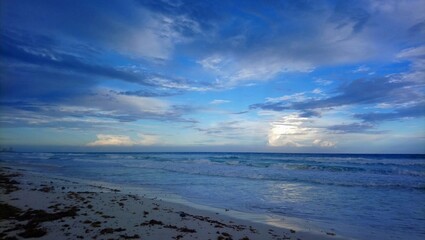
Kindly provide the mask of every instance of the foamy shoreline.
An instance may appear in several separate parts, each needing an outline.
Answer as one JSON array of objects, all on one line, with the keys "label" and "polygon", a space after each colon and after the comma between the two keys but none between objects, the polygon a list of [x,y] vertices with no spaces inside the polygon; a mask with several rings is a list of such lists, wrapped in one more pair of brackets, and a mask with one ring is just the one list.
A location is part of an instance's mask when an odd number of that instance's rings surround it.
[{"label": "foamy shoreline", "polygon": [[205,210],[138,194],[133,194],[114,188],[97,184],[90,184],[86,182],[35,174],[21,170],[2,167],[0,172],[1,176],[1,193],[0,201],[2,214],[0,220],[0,239],[14,238],[39,237],[39,239],[246,239],[343,239],[331,232],[312,232],[272,226],[230,217],[231,211],[225,213]]}]

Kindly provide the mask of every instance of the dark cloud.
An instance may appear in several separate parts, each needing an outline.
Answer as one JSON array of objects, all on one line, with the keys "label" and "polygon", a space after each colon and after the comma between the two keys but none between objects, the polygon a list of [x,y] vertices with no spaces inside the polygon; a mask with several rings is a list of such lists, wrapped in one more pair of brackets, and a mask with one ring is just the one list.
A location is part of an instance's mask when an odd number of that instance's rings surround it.
[{"label": "dark cloud", "polygon": [[[137,121],[143,119],[189,123],[196,123],[196,120],[183,117],[196,110],[193,107],[185,105],[162,106],[154,101],[146,100],[146,104],[140,99],[141,105],[132,106],[126,99],[120,99],[119,95],[107,96],[104,94],[94,94],[91,96],[85,96],[78,101],[74,100],[69,103],[56,104],[50,103],[22,101],[8,101],[0,102],[0,109],[2,113],[0,117],[0,125],[4,127],[35,127],[91,129],[89,128],[112,128],[116,124]],[[152,105],[145,108],[140,107],[143,105],[148,105],[149,103]],[[159,106],[151,106],[155,104]]]},{"label": "dark cloud", "polygon": [[[166,65],[177,48],[187,56],[197,61],[215,54],[221,55],[229,61],[225,64],[230,69],[220,69],[223,74],[217,77],[233,84],[247,78],[254,81],[269,79],[283,72],[298,71],[310,71],[318,66],[324,65],[356,62],[374,57],[385,58],[394,54],[386,49],[387,41],[372,41],[366,36],[355,38],[369,23],[373,16],[365,3],[356,1],[335,2],[331,1],[224,1],[219,4],[209,1],[172,1],[164,0],[112,1],[60,1],[42,0],[37,2],[23,0],[21,1],[2,1],[2,29],[16,28],[68,40],[76,40],[99,49],[108,49],[133,58],[154,60]],[[68,70],[146,84],[156,84],[151,78],[162,77],[148,72],[137,74],[116,69],[106,64],[94,63],[99,61],[85,61],[66,56],[60,61],[54,62],[48,59],[20,54],[21,61],[32,61]],[[167,76],[170,82],[176,82],[179,77]],[[401,27],[392,31],[406,31]],[[188,80],[189,85],[198,84]],[[363,39],[368,39],[366,45]]]},{"label": "dark cloud", "polygon": [[203,127],[194,127],[194,129],[204,133],[208,135],[229,138],[236,138],[240,137],[240,131],[244,131],[244,127],[241,126],[241,122],[239,121],[229,121],[225,122],[219,122],[216,126],[201,128]]},{"label": "dark cloud", "polygon": [[[183,91],[199,88],[210,88],[210,84],[204,82],[192,81],[186,78],[172,77],[146,70],[128,68],[111,66],[110,64],[98,64],[104,60],[99,55],[99,50],[86,45],[80,44],[67,45],[53,38],[42,35],[36,35],[25,32],[5,31],[0,32],[0,56],[6,61],[0,65],[0,90],[2,98],[22,99],[35,99],[47,101],[55,101],[82,94],[86,94],[103,80],[116,80],[138,84],[147,88],[139,91],[121,91],[123,95],[146,96],[154,97],[159,96],[169,96],[179,94]],[[69,47],[74,49],[69,53]]]},{"label": "dark cloud", "polygon": [[303,110],[300,114],[299,116],[302,117],[306,118],[315,117],[320,117],[321,115],[322,114],[318,111],[314,110],[310,110],[306,109],[307,110]]},{"label": "dark cloud", "polygon": [[18,39],[2,33],[1,38],[2,43],[0,46],[0,55],[9,60],[13,60],[43,67],[66,71],[70,71],[79,74],[87,74],[112,79],[116,79],[143,84],[152,84],[147,81],[147,75],[138,75],[120,70],[116,69],[111,66],[106,66],[98,65],[86,62],[82,59],[75,56],[54,51],[55,45],[51,44],[55,41],[46,37],[35,37],[43,41],[32,41],[34,36],[28,37],[28,36]]},{"label": "dark cloud", "polygon": [[408,29],[408,33],[410,38],[412,42],[415,41],[419,44],[423,44],[423,40],[425,37],[425,21],[422,21],[415,24]]},{"label": "dark cloud", "polygon": [[372,130],[376,127],[372,124],[364,123],[354,123],[350,124],[343,124],[330,126],[326,128],[328,130],[332,132],[343,134],[346,133],[371,133],[375,134],[377,133],[381,133],[383,132],[374,131]]},{"label": "dark cloud", "polygon": [[237,115],[249,113],[249,111],[241,111],[239,112],[235,112],[231,114],[236,114]]},{"label": "dark cloud", "polygon": [[111,90],[111,92],[117,93],[118,94],[131,96],[150,97],[165,97],[178,95],[183,93],[180,91],[173,91],[155,90],[143,90],[127,91],[123,91],[119,92]]},{"label": "dark cloud", "polygon": [[297,110],[301,111],[303,116],[307,117],[316,116],[320,116],[320,110],[350,105],[363,105],[370,104],[387,103],[395,105],[418,100],[422,95],[415,82],[399,81],[395,81],[389,77],[380,77],[382,78],[368,79],[360,79],[352,81],[338,88],[335,96],[322,99],[310,99],[298,102],[280,101],[274,101],[251,105],[250,108],[253,109],[260,108],[266,110],[282,111],[287,110]]},{"label": "dark cloud", "polygon": [[362,8],[361,4],[358,0],[357,2],[345,1],[341,1],[336,3],[333,15],[329,19],[329,21],[338,22],[338,28],[342,28],[348,24],[352,24],[352,33],[356,33],[361,31],[369,19],[370,15],[366,9]]},{"label": "dark cloud", "polygon": [[409,33],[413,35],[423,35],[421,36],[425,35],[425,21],[421,21],[421,22],[415,24],[411,27],[409,29]]},{"label": "dark cloud", "polygon": [[393,110],[395,111],[380,113],[382,112],[376,112],[359,114],[355,114],[354,116],[355,118],[363,120],[364,122],[375,123],[381,122],[384,121],[390,121],[399,120],[407,118],[414,118],[421,117],[425,116],[425,102],[420,102],[413,105],[414,106],[400,108]]},{"label": "dark cloud", "polygon": [[[151,119],[161,121],[188,122],[193,123],[197,121],[183,117],[194,109],[183,105],[174,105],[158,101],[154,97],[175,95],[187,90],[191,90],[195,87],[207,87],[207,84],[189,80],[185,78],[171,77],[149,71],[138,70],[106,64],[99,49],[86,44],[70,44],[63,40],[40,34],[35,34],[25,31],[14,31],[2,29],[0,37],[0,57],[6,61],[0,64],[0,103],[2,115],[1,124],[6,127],[17,126],[75,128],[106,126],[114,122],[131,122],[143,119]],[[98,87],[105,80],[115,80],[137,84],[145,88],[137,91],[111,91],[109,95],[96,93]],[[128,100],[124,97],[135,97]]]},{"label": "dark cloud", "polygon": [[317,100],[312,100],[304,102],[293,103],[292,108],[299,110],[310,109],[330,108],[334,107],[357,104],[370,104],[386,102],[390,102],[395,103],[404,102],[408,99],[409,100],[416,97],[416,95],[409,95],[414,92],[404,88],[410,85],[410,83],[404,82],[395,82],[388,78],[376,78],[374,79],[359,79],[342,86],[337,90],[338,94],[333,97]]}]

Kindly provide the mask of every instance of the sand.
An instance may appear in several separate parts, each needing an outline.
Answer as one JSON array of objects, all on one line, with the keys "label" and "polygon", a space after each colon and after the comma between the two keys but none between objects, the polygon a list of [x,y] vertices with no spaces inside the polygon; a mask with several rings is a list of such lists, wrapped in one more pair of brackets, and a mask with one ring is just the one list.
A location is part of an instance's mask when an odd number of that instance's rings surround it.
[{"label": "sand", "polygon": [[27,238],[50,239],[183,239],[276,239],[343,239],[332,232],[314,232],[278,227],[231,217],[232,212],[227,210],[217,211],[209,211],[168,201],[164,199],[146,197],[142,194],[136,195],[100,184],[94,184],[57,177],[51,177],[2,166],[0,170],[0,239],[22,239]]}]

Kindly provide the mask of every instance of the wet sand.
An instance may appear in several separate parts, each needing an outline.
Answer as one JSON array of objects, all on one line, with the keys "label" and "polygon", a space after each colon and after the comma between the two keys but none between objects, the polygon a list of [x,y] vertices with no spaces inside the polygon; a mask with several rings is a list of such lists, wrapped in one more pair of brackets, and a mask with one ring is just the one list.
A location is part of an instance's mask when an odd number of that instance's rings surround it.
[{"label": "wet sand", "polygon": [[150,198],[145,196],[125,193],[118,189],[61,178],[45,176],[11,168],[0,166],[0,239],[22,239],[27,238],[50,239],[212,239],[226,240],[235,239],[282,239],[343,239],[332,232],[322,232],[316,233],[277,227],[230,217],[231,211],[226,214],[203,210],[180,204],[166,201],[166,199]]}]

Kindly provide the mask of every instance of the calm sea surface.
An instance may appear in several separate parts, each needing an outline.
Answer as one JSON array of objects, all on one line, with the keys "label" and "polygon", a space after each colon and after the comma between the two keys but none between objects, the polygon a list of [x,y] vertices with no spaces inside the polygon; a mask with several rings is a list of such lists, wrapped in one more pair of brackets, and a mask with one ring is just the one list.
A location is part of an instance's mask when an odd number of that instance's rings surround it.
[{"label": "calm sea surface", "polygon": [[280,218],[284,222],[288,219],[302,219],[305,224],[310,224],[326,231],[332,231],[340,235],[360,239],[425,239],[425,155],[362,155],[340,154],[281,154],[259,153],[0,153],[0,163],[50,175],[61,176],[100,181],[144,188],[177,195],[193,203],[214,207],[225,208],[242,212],[264,214]]}]

